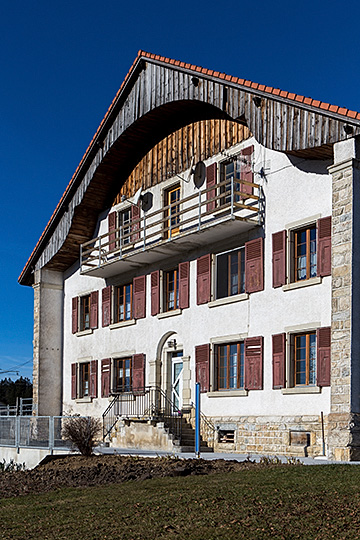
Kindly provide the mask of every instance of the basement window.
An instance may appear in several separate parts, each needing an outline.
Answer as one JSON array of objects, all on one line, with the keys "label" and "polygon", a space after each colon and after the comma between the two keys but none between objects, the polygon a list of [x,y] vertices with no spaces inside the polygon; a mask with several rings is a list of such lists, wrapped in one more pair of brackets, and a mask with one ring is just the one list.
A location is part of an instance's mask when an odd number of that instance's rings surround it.
[{"label": "basement window", "polygon": [[218,442],[221,443],[234,443],[235,441],[235,431],[233,430],[219,430],[218,433]]}]

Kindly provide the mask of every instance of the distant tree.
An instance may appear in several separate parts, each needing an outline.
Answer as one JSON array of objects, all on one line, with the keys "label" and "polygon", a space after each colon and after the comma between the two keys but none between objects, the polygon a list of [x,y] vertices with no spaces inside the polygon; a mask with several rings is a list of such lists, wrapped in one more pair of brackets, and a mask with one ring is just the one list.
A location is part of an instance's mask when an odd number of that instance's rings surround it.
[{"label": "distant tree", "polygon": [[9,378],[7,378],[0,380],[0,401],[6,405],[15,406],[17,398],[32,398],[33,386],[30,379],[21,377],[14,381]]}]

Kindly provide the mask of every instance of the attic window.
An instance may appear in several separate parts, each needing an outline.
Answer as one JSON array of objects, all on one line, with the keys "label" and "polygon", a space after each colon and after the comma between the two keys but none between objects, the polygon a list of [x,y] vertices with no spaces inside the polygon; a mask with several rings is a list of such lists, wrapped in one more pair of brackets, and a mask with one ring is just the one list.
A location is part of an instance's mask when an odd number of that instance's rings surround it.
[{"label": "attic window", "polygon": [[254,105],[258,108],[261,106],[261,98],[258,96],[257,96],[253,98]]},{"label": "attic window", "polygon": [[199,78],[195,77],[191,77],[193,78],[191,79],[194,86],[197,87],[198,87],[199,83]]}]

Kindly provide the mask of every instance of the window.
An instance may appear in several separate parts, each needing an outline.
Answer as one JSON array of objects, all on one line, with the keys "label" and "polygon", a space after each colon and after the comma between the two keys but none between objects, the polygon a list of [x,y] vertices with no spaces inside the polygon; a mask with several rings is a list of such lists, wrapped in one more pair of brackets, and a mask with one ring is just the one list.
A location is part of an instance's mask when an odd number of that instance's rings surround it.
[{"label": "window", "polygon": [[132,388],[132,383],[131,385],[132,377],[132,357],[116,359],[114,361],[114,392],[130,392]]},{"label": "window", "polygon": [[85,402],[97,397],[97,384],[98,362],[97,360],[91,360],[91,361],[75,363],[71,364],[71,399],[81,399],[85,398]]},{"label": "window", "polygon": [[[226,195],[220,199],[220,206],[231,203],[231,183],[233,177],[234,184],[233,188],[235,192],[241,191],[240,184],[240,173],[241,161],[233,160],[226,163],[221,163],[221,183],[226,182],[225,185],[221,185],[220,192]],[[234,201],[239,202],[240,200],[240,195],[235,195]]]},{"label": "window", "polygon": [[129,207],[128,209],[118,212],[118,226],[120,229],[119,231],[120,243],[123,247],[124,246],[131,243],[131,210]]},{"label": "window", "polygon": [[81,398],[88,397],[90,394],[90,362],[79,363],[79,388],[78,397]]},{"label": "window", "polygon": [[317,276],[317,254],[316,225],[314,225],[300,230],[294,231],[294,281],[299,281],[309,279]]},{"label": "window", "polygon": [[90,294],[74,297],[72,299],[72,333],[75,334],[78,332],[89,331],[98,327],[98,291],[94,291]]},{"label": "window", "polygon": [[80,312],[79,331],[82,331],[90,329],[90,295],[88,295],[80,297]]},{"label": "window", "polygon": [[164,272],[164,311],[169,311],[174,310],[179,308],[179,273],[178,269],[168,271]]},{"label": "window", "polygon": [[243,293],[245,292],[245,248],[240,248],[240,249],[219,254],[216,257],[216,298],[223,298]]},{"label": "window", "polygon": [[309,333],[298,334],[293,336],[294,342],[294,386],[310,386],[316,384],[316,332],[307,332]]},{"label": "window", "polygon": [[244,388],[244,342],[237,342],[239,343],[222,344],[217,346],[217,389],[221,390],[240,389]]},{"label": "window", "polygon": [[165,209],[164,234],[165,238],[169,238],[178,234],[179,233],[180,215],[179,216],[180,209],[180,205],[178,204],[180,200],[180,184],[165,191],[165,195],[164,202]]},{"label": "window", "polygon": [[115,287],[114,292],[114,323],[116,323],[132,319],[132,283],[128,283],[128,284]]}]

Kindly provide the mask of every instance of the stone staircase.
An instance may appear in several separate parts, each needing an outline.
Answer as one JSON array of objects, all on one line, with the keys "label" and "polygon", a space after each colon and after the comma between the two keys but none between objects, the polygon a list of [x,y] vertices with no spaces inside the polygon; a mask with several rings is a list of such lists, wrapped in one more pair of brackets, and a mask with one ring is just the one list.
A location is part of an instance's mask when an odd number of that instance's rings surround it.
[{"label": "stone staircase", "polygon": [[[179,448],[178,452],[194,452],[195,446],[195,430],[187,419],[183,418],[182,419],[181,439],[179,443],[178,442]],[[213,452],[213,448],[209,446],[207,441],[200,437],[200,452]],[[177,444],[174,442],[174,446],[176,449]]]}]

